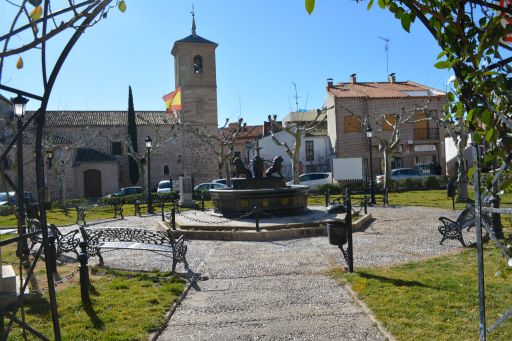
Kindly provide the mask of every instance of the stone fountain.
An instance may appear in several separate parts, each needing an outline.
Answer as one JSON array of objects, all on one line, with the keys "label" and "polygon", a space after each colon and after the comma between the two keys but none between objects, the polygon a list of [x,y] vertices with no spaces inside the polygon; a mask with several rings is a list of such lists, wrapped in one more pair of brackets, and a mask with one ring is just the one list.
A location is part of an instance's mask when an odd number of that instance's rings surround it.
[{"label": "stone fountain", "polygon": [[[263,175],[263,164],[264,160],[260,157],[258,141],[256,140],[256,151],[257,155],[252,159],[253,167],[253,172],[247,169],[240,158],[235,158],[233,162],[236,169],[236,178],[231,179],[232,183],[231,187],[220,189],[211,189],[210,193],[213,203],[214,209],[214,213],[230,218],[235,218],[248,215],[256,210],[261,211],[268,216],[276,216],[297,215],[305,213],[307,209],[308,186],[296,185],[290,186],[286,186],[281,170],[281,166],[283,159],[279,156],[274,159],[272,166]],[[241,175],[245,175],[245,178],[240,178]]]}]

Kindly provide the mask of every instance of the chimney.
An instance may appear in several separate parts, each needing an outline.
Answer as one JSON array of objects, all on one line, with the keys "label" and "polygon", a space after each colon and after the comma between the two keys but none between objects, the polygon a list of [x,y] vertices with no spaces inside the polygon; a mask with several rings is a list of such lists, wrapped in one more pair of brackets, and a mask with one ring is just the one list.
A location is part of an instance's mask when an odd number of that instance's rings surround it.
[{"label": "chimney", "polygon": [[395,73],[391,73],[390,75],[389,73],[388,79],[389,83],[391,83],[392,84],[396,82]]},{"label": "chimney", "polygon": [[351,84],[355,84],[357,83],[356,78],[356,74],[354,73],[355,74],[351,74],[350,77],[350,82]]},{"label": "chimney", "polygon": [[328,78],[327,81],[327,86],[328,90],[329,88],[333,88],[333,80],[332,78]]}]

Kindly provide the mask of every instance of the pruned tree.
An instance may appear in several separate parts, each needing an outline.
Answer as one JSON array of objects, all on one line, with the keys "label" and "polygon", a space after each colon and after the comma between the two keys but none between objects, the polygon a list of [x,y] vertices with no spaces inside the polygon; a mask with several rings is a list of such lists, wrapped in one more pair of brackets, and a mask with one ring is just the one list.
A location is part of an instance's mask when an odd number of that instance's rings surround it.
[{"label": "pruned tree", "polygon": [[[377,117],[377,123],[382,122],[381,132],[387,128],[391,130],[391,136],[386,136],[381,134],[373,136],[379,141],[379,148],[382,153],[384,166],[384,187],[388,187],[391,176],[392,158],[400,143],[400,133],[405,124],[418,122],[425,119],[415,119],[417,113],[426,111],[430,102],[428,100],[424,105],[416,104],[410,109],[406,109],[402,107],[400,113],[392,114],[383,114]],[[362,128],[364,128],[364,124],[362,124]]]},{"label": "pruned tree", "polygon": [[[329,108],[316,109],[316,115],[312,121],[304,121],[290,122],[286,127],[277,121],[277,115],[272,116],[268,115],[268,120],[270,123],[270,128],[272,139],[276,144],[283,147],[291,160],[293,184],[298,184],[299,182],[298,166],[302,141],[306,133],[319,129],[321,123],[323,123],[326,119],[326,113]],[[276,134],[279,131],[284,131],[293,137],[294,141],[294,145],[292,146],[285,142],[280,141]]]},{"label": "pruned tree", "polygon": [[467,185],[468,185],[466,161],[465,152],[468,145],[469,132],[464,120],[464,115],[462,115],[454,122],[452,113],[447,113],[442,117],[433,116],[433,112],[427,110],[428,117],[436,122],[445,129],[456,147],[456,154],[458,166],[457,169],[457,177],[456,181],[457,187],[457,202],[466,202],[468,199],[468,190]]},{"label": "pruned tree", "polygon": [[186,124],[181,125],[183,130],[189,132],[199,139],[204,143],[209,146],[218,158],[221,169],[223,168],[226,175],[226,183],[228,187],[231,187],[231,177],[230,166],[233,155],[233,147],[237,138],[246,128],[246,123],[243,122],[243,118],[239,119],[235,127],[229,124],[229,118],[227,118],[223,127],[219,128],[217,132],[212,133],[206,130],[208,129],[193,128]]}]

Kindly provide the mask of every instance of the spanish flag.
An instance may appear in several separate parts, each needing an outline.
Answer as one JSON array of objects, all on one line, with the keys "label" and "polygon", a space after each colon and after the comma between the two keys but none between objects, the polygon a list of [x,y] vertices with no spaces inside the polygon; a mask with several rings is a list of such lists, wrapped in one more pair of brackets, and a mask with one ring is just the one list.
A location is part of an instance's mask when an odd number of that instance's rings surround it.
[{"label": "spanish flag", "polygon": [[182,110],[181,95],[181,87],[178,87],[176,90],[162,97],[166,105],[166,112],[170,113],[174,111]]}]

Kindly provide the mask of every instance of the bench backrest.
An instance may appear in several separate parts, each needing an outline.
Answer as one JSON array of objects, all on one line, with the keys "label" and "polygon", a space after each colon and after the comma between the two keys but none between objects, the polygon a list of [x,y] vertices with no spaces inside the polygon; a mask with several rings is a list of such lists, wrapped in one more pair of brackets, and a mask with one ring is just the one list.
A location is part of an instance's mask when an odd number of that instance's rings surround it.
[{"label": "bench backrest", "polygon": [[153,244],[160,245],[167,244],[174,245],[175,240],[170,234],[158,231],[153,231],[141,229],[121,228],[103,228],[101,229],[87,229],[88,239],[96,240],[99,242],[137,242],[147,244]]}]

